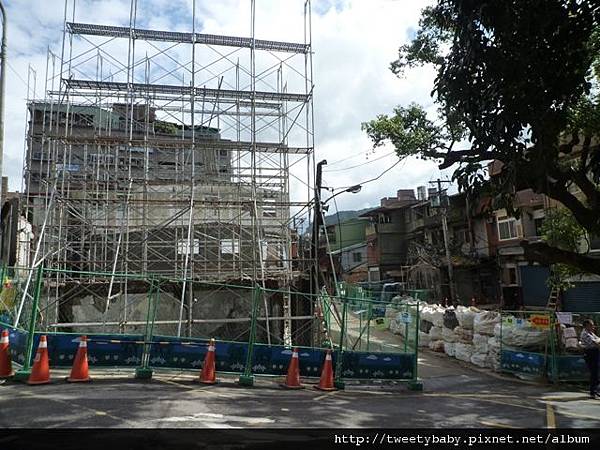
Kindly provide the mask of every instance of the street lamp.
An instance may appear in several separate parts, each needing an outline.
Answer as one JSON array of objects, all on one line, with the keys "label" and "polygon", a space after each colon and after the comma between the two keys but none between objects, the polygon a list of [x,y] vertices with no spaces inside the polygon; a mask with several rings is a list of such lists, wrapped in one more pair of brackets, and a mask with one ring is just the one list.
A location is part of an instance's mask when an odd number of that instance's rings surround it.
[{"label": "street lamp", "polygon": [[352,193],[354,194],[360,192],[362,188],[362,185],[358,184],[338,192],[333,195],[323,202],[323,204],[327,204],[330,200],[339,195],[343,193]]}]

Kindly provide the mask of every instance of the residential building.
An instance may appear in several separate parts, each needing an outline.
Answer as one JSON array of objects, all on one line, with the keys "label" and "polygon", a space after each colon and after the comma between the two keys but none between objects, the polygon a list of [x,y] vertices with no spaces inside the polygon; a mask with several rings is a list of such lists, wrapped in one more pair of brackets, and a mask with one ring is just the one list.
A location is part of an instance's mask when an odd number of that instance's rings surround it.
[{"label": "residential building", "polygon": [[395,197],[388,197],[381,199],[379,207],[362,214],[361,217],[369,218],[370,222],[366,230],[368,275],[368,281],[373,282],[388,279],[400,280],[403,276],[402,269],[406,262],[408,251],[408,242],[406,238],[408,222],[407,218],[410,213],[410,206],[416,204],[417,200],[412,189],[398,190]]}]

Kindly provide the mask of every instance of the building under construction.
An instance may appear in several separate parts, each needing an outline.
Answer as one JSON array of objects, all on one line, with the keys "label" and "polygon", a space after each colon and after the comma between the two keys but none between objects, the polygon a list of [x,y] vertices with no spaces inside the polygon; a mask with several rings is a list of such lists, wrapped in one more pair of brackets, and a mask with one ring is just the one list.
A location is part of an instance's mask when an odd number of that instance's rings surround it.
[{"label": "building under construction", "polygon": [[[44,97],[28,100],[28,126],[24,168],[23,213],[34,229],[29,267],[43,267],[54,271],[44,272],[42,316],[46,328],[134,331],[146,311],[144,301],[150,287],[143,277],[156,277],[172,281],[163,285],[157,323],[165,334],[219,334],[232,339],[243,334],[248,310],[248,291],[236,287],[259,284],[279,291],[262,299],[263,335],[269,343],[272,339],[288,341],[300,322],[308,330],[312,309],[292,294],[299,265],[293,252],[293,211],[298,211],[310,202],[313,164],[312,56],[309,1],[299,2],[305,20],[297,25],[302,43],[256,39],[256,1],[248,1],[249,37],[209,35],[197,30],[196,5],[193,1],[188,31],[149,30],[138,24],[138,18],[150,13],[145,1],[131,0],[129,27],[77,22],[77,0],[65,1],[63,45],[59,53],[48,51]],[[33,287],[34,270],[27,271],[22,303],[26,303]],[[301,192],[290,193],[290,176],[306,184]]]}]

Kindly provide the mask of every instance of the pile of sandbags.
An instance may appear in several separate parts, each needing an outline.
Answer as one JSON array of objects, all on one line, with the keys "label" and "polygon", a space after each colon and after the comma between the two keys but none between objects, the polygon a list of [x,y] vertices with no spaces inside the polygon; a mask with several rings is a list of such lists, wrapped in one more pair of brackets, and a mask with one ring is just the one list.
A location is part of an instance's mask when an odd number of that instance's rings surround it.
[{"label": "pile of sandbags", "polygon": [[[495,370],[499,370],[500,340],[500,313],[480,310],[474,307],[467,308],[462,306],[445,308],[439,305],[420,304],[419,347],[426,347],[436,352],[442,352],[449,356],[479,367],[491,368]],[[386,310],[386,315],[390,320],[390,330],[394,333],[403,335],[405,330],[405,324],[399,321],[400,315],[397,308],[393,308],[389,306]],[[518,340],[524,338],[518,333],[511,332],[509,339]],[[395,302],[395,306],[405,303],[405,298],[399,302]],[[531,336],[525,336],[525,340],[532,341]]]}]

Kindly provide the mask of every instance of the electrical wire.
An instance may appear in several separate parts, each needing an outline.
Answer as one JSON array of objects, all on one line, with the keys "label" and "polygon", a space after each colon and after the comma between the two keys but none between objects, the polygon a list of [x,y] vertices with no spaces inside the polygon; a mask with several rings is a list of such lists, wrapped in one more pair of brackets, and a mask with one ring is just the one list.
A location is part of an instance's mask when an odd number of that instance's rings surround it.
[{"label": "electrical wire", "polygon": [[[364,186],[364,185],[380,179],[381,177],[401,163],[401,162],[405,164],[407,160],[406,158],[402,159],[398,159],[393,165],[389,167],[376,177],[357,183],[355,184],[357,185]],[[338,188],[339,189],[347,189],[356,185],[349,185],[351,186],[346,186]]]},{"label": "electrical wire", "polygon": [[363,163],[348,167],[347,167],[336,169],[329,170],[325,169],[324,172],[336,172],[353,169],[358,167],[362,167],[365,165],[378,161],[391,155],[393,155],[397,153],[395,152],[390,152],[379,157],[371,160],[369,160]]},{"label": "electrical wire", "polygon": [[328,166],[332,166],[358,157],[361,156],[365,156],[369,154],[369,150],[361,150],[360,152],[351,154],[345,157],[328,163]]},{"label": "electrical wire", "polygon": [[29,85],[28,84],[24,79],[16,70],[11,64],[11,63],[7,61],[7,65],[25,86]]}]

